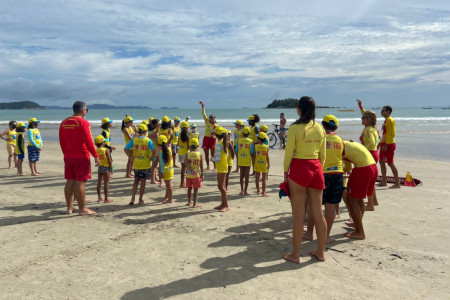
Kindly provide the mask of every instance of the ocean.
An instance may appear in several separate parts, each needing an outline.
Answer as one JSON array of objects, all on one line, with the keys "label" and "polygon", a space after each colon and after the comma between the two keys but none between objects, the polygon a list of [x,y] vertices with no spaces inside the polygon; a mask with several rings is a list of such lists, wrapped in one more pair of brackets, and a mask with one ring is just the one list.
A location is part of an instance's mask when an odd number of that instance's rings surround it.
[{"label": "ocean", "polygon": [[[396,155],[409,158],[443,161],[450,161],[450,109],[443,109],[439,107],[434,107],[430,109],[424,109],[420,107],[393,107],[392,115],[396,122],[397,132],[396,138],[397,146]],[[180,109],[122,110],[118,109],[98,110],[92,109],[88,111],[87,118],[91,124],[92,133],[94,137],[101,132],[100,126],[102,118],[108,117],[114,121],[112,132],[112,143],[118,146],[124,143],[123,135],[120,130],[121,122],[126,113],[136,119],[135,124],[139,124],[143,120],[153,116],[160,119],[166,115],[172,119],[177,116],[183,120],[190,115],[190,123],[195,123],[202,136],[204,124],[199,104],[199,109]],[[61,121],[67,117],[72,115],[72,111],[68,109],[57,109],[53,110],[0,110],[0,130],[7,129],[7,125],[10,119],[25,122],[33,116],[41,121],[39,126],[44,142],[58,142],[58,128]],[[290,125],[298,117],[295,109],[257,109],[253,108],[231,109],[207,109],[206,114],[216,114],[218,124],[230,130],[234,130],[233,122],[239,119],[246,121],[251,114],[258,114],[261,119],[259,126],[265,123],[269,128],[269,132],[274,130],[273,124],[279,124],[279,115],[283,111]],[[321,121],[326,114],[334,114],[339,120],[339,127],[336,133],[344,139],[358,140],[363,128],[361,124],[361,113],[355,104],[354,111],[341,112],[336,108],[322,108],[316,110],[316,121]],[[381,108],[364,107],[368,110],[374,110],[378,117],[378,128],[380,131],[383,120],[380,113]]]}]

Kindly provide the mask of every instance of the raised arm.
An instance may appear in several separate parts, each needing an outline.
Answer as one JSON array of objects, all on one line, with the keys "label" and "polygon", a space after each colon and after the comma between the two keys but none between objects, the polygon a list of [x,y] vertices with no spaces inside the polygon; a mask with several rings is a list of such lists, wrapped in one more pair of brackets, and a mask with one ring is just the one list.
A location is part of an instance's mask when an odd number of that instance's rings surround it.
[{"label": "raised arm", "polygon": [[356,100],[362,115],[365,113],[365,110],[362,105],[362,101],[359,99]]}]

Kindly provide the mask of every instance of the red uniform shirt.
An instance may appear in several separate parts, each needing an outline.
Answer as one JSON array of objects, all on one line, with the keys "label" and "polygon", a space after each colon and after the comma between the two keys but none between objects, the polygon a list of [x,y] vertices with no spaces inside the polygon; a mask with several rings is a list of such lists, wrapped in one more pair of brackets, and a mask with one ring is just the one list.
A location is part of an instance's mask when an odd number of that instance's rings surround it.
[{"label": "red uniform shirt", "polygon": [[66,119],[60,124],[59,137],[61,148],[65,158],[90,158],[89,152],[94,158],[98,158],[98,156],[92,137],[90,129],[90,123],[86,120],[80,117],[73,116]]}]

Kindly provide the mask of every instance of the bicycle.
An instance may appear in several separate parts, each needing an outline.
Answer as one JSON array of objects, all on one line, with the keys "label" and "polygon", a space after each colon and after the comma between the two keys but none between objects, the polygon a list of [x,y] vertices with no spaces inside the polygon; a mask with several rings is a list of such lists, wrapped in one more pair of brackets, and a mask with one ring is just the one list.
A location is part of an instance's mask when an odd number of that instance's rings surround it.
[{"label": "bicycle", "polygon": [[286,144],[287,134],[287,128],[285,128],[283,140],[282,142],[280,136],[281,130],[277,128],[281,125],[277,124],[272,124],[275,128],[273,132],[267,134],[267,135],[269,139],[269,146],[270,148],[274,148],[274,146],[278,144],[279,140],[281,142],[280,146],[283,150]]}]

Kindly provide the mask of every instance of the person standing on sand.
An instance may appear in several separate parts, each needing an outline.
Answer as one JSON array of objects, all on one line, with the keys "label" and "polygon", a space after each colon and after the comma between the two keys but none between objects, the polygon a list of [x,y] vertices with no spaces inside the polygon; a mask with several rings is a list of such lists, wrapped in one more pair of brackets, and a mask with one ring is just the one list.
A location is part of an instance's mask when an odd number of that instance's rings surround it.
[{"label": "person standing on sand", "polygon": [[14,163],[14,167],[18,166],[17,165],[17,160],[18,160],[16,151],[16,139],[17,135],[16,131],[17,123],[16,121],[10,121],[9,124],[9,129],[6,130],[0,134],[0,138],[7,142],[6,146],[8,154],[8,162],[9,166],[8,169],[13,169],[13,161]]},{"label": "person standing on sand", "polygon": [[[202,107],[202,114],[204,119],[205,125],[205,132],[202,144],[202,148],[204,149],[206,165],[207,165],[206,170],[210,170],[210,157],[215,157],[215,152],[216,140],[212,131],[218,126],[216,122],[216,118],[214,114],[211,114],[208,118],[206,115],[205,106],[203,101],[199,101]],[[214,161],[214,169],[216,168]]]},{"label": "person standing on sand", "polygon": [[325,261],[325,247],[327,236],[327,225],[322,210],[322,196],[325,185],[322,167],[325,161],[326,155],[326,136],[325,131],[321,124],[315,122],[315,101],[310,97],[302,97],[297,104],[297,112],[300,118],[290,126],[284,159],[284,181],[288,182],[293,219],[292,232],[293,232],[292,245],[293,248],[291,253],[284,253],[282,256],[285,260],[300,264],[300,251],[303,234],[303,227],[305,215],[306,202],[309,207],[310,217],[314,219],[314,223],[316,227],[318,245],[318,249],[309,253],[316,257],[321,261]]},{"label": "person standing on sand", "polygon": [[285,117],[284,113],[280,113],[280,135],[279,133],[280,139],[280,147],[281,149],[285,149],[284,138],[286,130],[285,126],[287,121]]},{"label": "person standing on sand", "polygon": [[90,154],[94,157],[96,168],[99,164],[98,155],[92,137],[90,127],[90,123],[85,119],[88,109],[85,102],[77,101],[73,104],[73,116],[66,119],[60,124],[59,135],[60,145],[64,156],[66,185],[64,190],[67,207],[67,211],[70,215],[73,211],[73,201],[74,197],[78,201],[79,211],[79,215],[88,215],[95,214],[95,212],[87,208],[85,202],[85,185],[87,180],[91,178]]},{"label": "person standing on sand", "polygon": [[398,174],[398,170],[394,164],[394,154],[396,147],[395,137],[396,133],[396,128],[394,119],[391,116],[392,110],[392,106],[384,106],[381,111],[382,116],[386,119],[382,126],[383,132],[381,141],[379,145],[380,149],[380,155],[379,153],[381,171],[382,175],[382,180],[379,186],[387,186],[386,171],[386,162],[389,166],[394,176],[395,182],[391,188],[401,188]]}]

